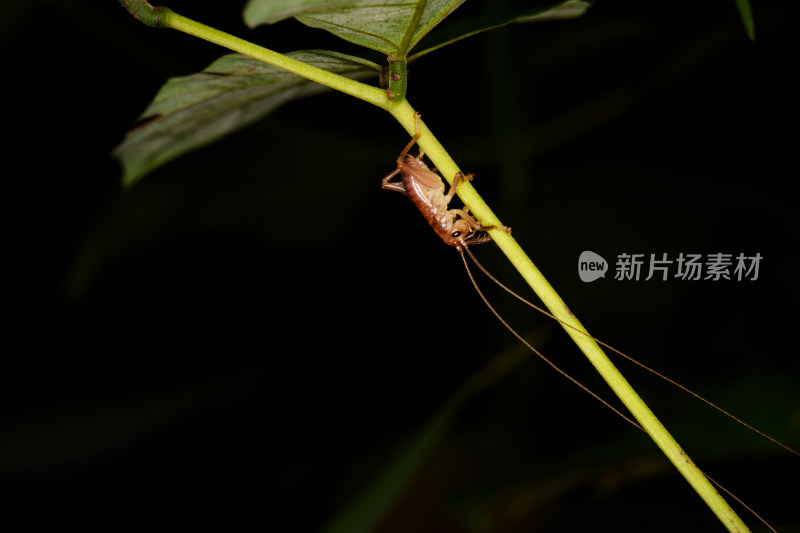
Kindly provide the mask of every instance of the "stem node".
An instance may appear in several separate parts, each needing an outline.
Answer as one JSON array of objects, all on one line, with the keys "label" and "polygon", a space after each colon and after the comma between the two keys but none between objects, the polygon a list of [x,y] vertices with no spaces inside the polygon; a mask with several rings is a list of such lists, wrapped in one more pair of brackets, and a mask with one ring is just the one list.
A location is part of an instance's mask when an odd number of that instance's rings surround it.
[{"label": "stem node", "polygon": [[162,7],[155,7],[145,0],[120,0],[120,4],[129,11],[133,17],[148,26],[157,28],[161,27],[162,21],[164,15],[171,12],[170,8]]}]

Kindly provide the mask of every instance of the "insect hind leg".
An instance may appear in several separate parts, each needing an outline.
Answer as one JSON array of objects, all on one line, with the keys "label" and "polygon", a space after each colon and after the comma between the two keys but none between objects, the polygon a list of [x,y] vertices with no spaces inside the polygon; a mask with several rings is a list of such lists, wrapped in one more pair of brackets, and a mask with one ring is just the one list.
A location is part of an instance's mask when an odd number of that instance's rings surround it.
[{"label": "insect hind leg", "polygon": [[390,180],[395,176],[401,172],[400,169],[396,169],[390,173],[383,178],[382,183],[382,188],[389,190],[400,192],[406,195],[408,194],[402,182],[398,183],[391,182]]}]

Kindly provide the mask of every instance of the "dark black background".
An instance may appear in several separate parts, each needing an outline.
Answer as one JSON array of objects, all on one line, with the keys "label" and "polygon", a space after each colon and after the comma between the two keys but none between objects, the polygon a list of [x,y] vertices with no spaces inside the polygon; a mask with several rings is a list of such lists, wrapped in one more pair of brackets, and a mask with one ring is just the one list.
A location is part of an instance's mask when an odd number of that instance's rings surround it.
[{"label": "dark black background", "polygon": [[[120,167],[109,155],[167,77],[196,73],[224,51],[179,32],[146,28],[115,2],[50,1],[8,5],[0,29],[3,71],[6,294],[5,346],[0,373],[0,486],[4,521],[23,531],[255,530],[316,531],[361,490],[466,378],[515,343],[476,298],[455,252],[443,245],[404,198],[379,188],[408,136],[387,113],[334,93],[291,103],[252,128],[165,166],[128,191],[120,189]],[[784,2],[754,2],[758,41],[748,42],[732,0],[697,3],[600,1],[580,20],[510,27],[440,50],[411,65],[408,98],[463,169],[476,173],[475,185],[591,332],[798,448],[800,367],[795,336],[800,296],[795,156],[798,112],[795,15]],[[468,402],[453,427],[380,531],[700,531],[723,529],[647,439],[538,361],[530,359]],[[747,432],[671,386],[620,362],[623,372],[706,471],[770,520],[779,531],[800,531],[795,509],[800,460]],[[588,285],[577,278],[577,257],[591,249],[612,262],[619,253],[759,253],[764,257],[757,281],[614,281],[611,276]],[[238,6],[175,0],[173,10],[277,50],[324,47],[354,53],[357,48],[292,21],[250,31],[241,22]],[[538,327],[541,350],[605,397],[607,389],[558,327],[485,284],[491,299],[523,333]],[[475,250],[500,278],[522,291],[522,283],[492,245]],[[454,16],[480,14],[487,6],[469,1]]]}]

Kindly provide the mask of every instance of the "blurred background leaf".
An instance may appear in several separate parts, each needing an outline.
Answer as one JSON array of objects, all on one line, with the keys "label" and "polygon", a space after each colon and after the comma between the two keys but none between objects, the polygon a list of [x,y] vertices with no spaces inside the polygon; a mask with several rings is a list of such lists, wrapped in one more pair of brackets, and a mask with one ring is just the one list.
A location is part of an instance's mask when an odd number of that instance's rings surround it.
[{"label": "blurred background leaf", "polygon": [[735,0],[743,23],[748,36],[751,40],[755,40],[755,24],[753,20],[751,7],[749,0]]}]

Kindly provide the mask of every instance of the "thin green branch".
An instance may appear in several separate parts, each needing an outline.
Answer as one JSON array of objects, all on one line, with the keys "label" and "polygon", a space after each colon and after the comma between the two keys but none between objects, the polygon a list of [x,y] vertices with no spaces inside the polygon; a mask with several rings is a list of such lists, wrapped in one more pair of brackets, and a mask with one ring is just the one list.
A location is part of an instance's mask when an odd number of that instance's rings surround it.
[{"label": "thin green branch", "polygon": [[[563,322],[566,331],[646,431],[717,516],[729,531],[742,533],[749,530],[655,416],[590,336],[512,236],[501,231],[491,230],[491,235],[501,250],[555,317]],[[389,99],[383,90],[317,68],[186,18],[162,7],[153,8],[145,0],[119,0],[142,23],[157,27],[173,28],[265,62],[386,109],[395,117],[411,136],[415,133],[415,111],[405,99],[398,101]],[[449,183],[460,169],[424,123],[420,123],[421,136],[417,142]],[[483,225],[503,225],[469,182],[462,182],[458,191],[458,196]]]},{"label": "thin green branch", "polygon": [[174,29],[213,43],[223,47],[283,69],[336,90],[350,95],[383,108],[389,108],[392,104],[383,90],[313,66],[200,23],[180,15],[165,7],[153,7],[144,0],[120,0],[121,4],[129,10],[137,19],[150,26]]},{"label": "thin green branch", "polygon": [[[489,230],[493,240],[554,316],[560,321],[565,330],[599,373],[663,452],[701,497],[730,532],[745,532],[749,530],[708,479],[683,450],[598,345],[523,250],[513,236],[498,230]],[[417,143],[448,182],[452,183],[452,179],[460,170],[444,148],[421,120],[420,125],[421,135]],[[461,181],[457,194],[482,225],[503,225],[470,183]],[[389,110],[412,136],[415,132],[414,109],[406,101]]]}]

